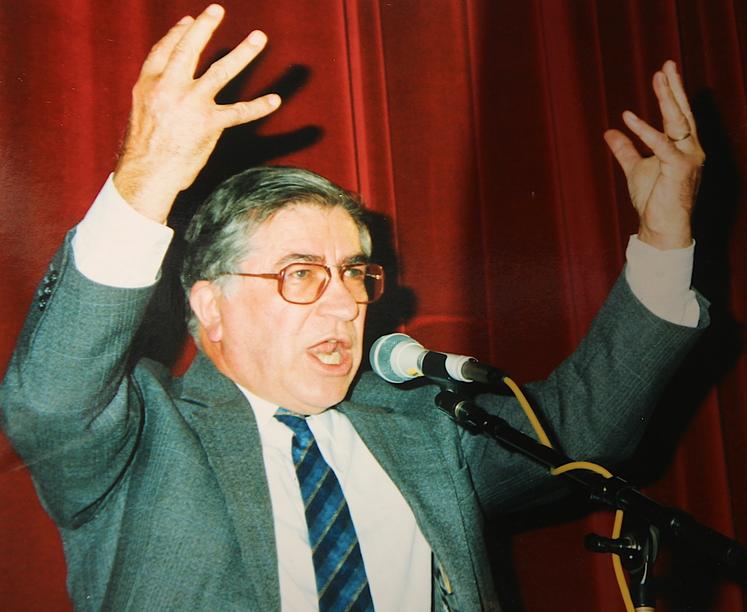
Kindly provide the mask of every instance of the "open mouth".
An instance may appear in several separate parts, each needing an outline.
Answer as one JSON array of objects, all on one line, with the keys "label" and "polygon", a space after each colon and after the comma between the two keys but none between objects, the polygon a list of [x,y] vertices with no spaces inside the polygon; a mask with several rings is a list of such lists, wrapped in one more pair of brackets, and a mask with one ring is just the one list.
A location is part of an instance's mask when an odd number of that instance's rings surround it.
[{"label": "open mouth", "polygon": [[321,362],[326,365],[340,365],[343,360],[343,351],[345,347],[339,340],[333,339],[319,343],[310,349],[311,353]]}]

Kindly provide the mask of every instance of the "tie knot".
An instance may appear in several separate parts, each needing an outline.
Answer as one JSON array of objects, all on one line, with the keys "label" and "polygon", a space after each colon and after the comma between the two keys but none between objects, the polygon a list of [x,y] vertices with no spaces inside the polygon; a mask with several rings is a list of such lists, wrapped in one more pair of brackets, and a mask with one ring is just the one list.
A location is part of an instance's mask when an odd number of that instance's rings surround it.
[{"label": "tie knot", "polygon": [[293,431],[301,447],[308,447],[313,440],[313,435],[304,417],[294,414],[283,408],[279,408],[274,417]]}]

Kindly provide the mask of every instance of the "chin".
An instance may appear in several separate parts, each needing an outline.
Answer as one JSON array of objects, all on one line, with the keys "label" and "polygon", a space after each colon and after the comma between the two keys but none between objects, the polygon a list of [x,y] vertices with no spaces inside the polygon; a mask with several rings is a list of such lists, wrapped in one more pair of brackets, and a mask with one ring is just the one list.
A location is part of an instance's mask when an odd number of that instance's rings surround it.
[{"label": "chin", "polygon": [[342,389],[331,389],[317,394],[313,397],[303,398],[303,404],[304,412],[308,414],[318,414],[340,403],[347,396],[348,387],[347,385]]}]

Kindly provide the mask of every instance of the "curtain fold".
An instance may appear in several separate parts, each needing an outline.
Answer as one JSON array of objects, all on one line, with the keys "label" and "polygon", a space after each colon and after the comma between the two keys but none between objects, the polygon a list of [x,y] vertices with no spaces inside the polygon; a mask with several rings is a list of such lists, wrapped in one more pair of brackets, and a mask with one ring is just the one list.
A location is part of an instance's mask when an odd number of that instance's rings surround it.
[{"label": "curtain fold", "polygon": [[[394,281],[380,309],[372,309],[371,336],[400,328],[434,349],[475,355],[507,370],[520,382],[543,377],[577,345],[622,267],[628,236],[637,230],[623,175],[601,139],[605,128],[622,126],[621,113],[627,107],[658,126],[659,116],[650,76],[668,58],[675,59],[684,75],[708,158],[695,217],[696,253],[695,285],[712,301],[713,326],[674,379],[637,455],[622,471],[659,501],[682,507],[702,522],[747,544],[747,352],[743,344],[747,311],[747,221],[742,177],[747,169],[747,7],[742,0],[526,0],[276,0],[271,3],[225,0],[226,18],[203,56],[202,69],[258,26],[271,40],[261,59],[219,95],[227,101],[274,90],[283,94],[284,106],[265,121],[227,132],[195,186],[182,196],[171,221],[181,229],[204,194],[229,174],[259,163],[305,166],[361,193],[371,211],[382,258]],[[93,0],[8,0],[0,3],[0,206],[4,297],[0,302],[0,363],[6,364],[38,281],[64,233],[80,219],[114,165],[126,124],[131,88],[150,46],[184,14],[196,14],[206,3],[196,0],[97,2]],[[583,534],[611,532],[611,514],[570,502],[492,525],[496,562],[507,611],[623,610],[608,558],[583,551]],[[12,611],[69,609],[59,536],[37,501],[28,473],[4,437],[0,439],[0,608]],[[659,610],[747,610],[743,589],[677,546],[668,546],[654,571],[662,578]],[[182,369],[194,351],[188,347],[176,369]],[[514,531],[506,553],[507,529]]]}]

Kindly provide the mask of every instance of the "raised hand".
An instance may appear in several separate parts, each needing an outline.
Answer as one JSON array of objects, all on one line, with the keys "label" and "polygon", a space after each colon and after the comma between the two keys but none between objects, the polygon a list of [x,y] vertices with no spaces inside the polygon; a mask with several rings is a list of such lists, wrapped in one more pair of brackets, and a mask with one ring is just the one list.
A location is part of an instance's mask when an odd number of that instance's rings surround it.
[{"label": "raised hand", "polygon": [[618,130],[608,130],[604,136],[606,142],[625,173],[632,202],[640,216],[639,239],[661,250],[688,247],[692,242],[691,217],[705,156],[698,139],[695,122],[675,63],[670,60],[653,76],[653,85],[663,119],[663,132],[657,130],[628,110],[623,113],[623,122],[653,152],[654,156],[642,157],[628,137]]},{"label": "raised hand", "polygon": [[224,15],[223,7],[214,4],[207,7],[196,19],[184,17],[153,48],[145,61],[133,90],[133,103],[124,145],[114,176],[115,186],[132,207],[153,220],[165,222],[175,198],[180,191],[190,186],[206,162],[224,129],[258,119],[274,111],[280,104],[280,97],[273,93],[250,101],[219,105],[213,101],[218,92],[259,54],[266,44],[266,36],[261,31],[254,31],[229,53],[215,63],[197,80],[194,76],[200,55]]}]

